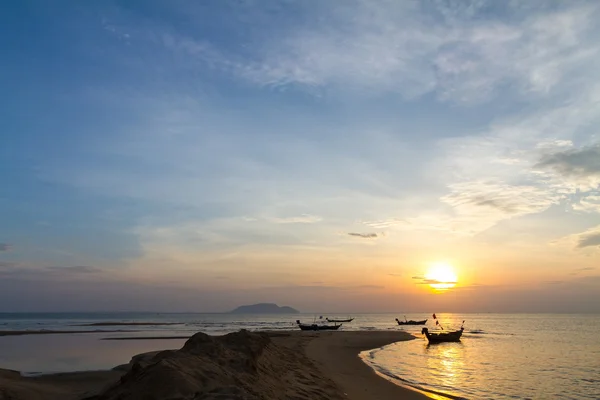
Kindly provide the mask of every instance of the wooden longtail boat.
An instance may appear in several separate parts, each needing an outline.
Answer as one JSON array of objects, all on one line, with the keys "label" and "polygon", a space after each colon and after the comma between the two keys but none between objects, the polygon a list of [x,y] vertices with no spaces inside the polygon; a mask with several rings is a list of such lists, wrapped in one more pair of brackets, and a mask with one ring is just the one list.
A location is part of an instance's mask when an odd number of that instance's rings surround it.
[{"label": "wooden longtail boat", "polygon": [[338,330],[342,325],[343,324],[329,325],[307,324],[302,324],[298,319],[296,322],[301,330],[306,331],[311,331],[332,330]]},{"label": "wooden longtail boat", "polygon": [[442,332],[430,333],[427,327],[423,327],[421,333],[425,335],[430,343],[452,342],[456,342],[460,341],[464,328],[462,327],[456,331]]},{"label": "wooden longtail boat", "polygon": [[338,323],[348,323],[353,321],[354,319],[355,318],[343,319],[331,319],[327,318],[325,319],[329,322]]},{"label": "wooden longtail boat", "polygon": [[425,325],[427,321],[427,319],[418,321],[412,320],[400,321],[400,320],[396,318],[396,322],[401,326],[406,325]]}]

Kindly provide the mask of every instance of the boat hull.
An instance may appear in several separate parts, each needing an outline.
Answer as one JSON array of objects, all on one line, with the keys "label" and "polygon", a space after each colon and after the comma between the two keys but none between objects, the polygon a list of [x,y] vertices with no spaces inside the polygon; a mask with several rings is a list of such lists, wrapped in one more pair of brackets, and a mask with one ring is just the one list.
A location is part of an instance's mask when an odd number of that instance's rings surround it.
[{"label": "boat hull", "polygon": [[429,343],[457,342],[459,342],[463,332],[462,327],[460,330],[451,332],[435,333],[430,333],[426,330],[424,333]]},{"label": "boat hull", "polygon": [[336,323],[347,323],[352,322],[354,318],[346,319],[331,319],[327,318],[325,319],[329,322]]},{"label": "boat hull", "polygon": [[397,319],[396,320],[399,326],[410,325],[425,325],[427,321],[427,319],[418,321],[411,320],[407,321],[401,321]]},{"label": "boat hull", "polygon": [[312,325],[298,324],[299,328],[303,331],[324,331],[333,330],[337,330],[343,325],[318,325],[314,324]]}]

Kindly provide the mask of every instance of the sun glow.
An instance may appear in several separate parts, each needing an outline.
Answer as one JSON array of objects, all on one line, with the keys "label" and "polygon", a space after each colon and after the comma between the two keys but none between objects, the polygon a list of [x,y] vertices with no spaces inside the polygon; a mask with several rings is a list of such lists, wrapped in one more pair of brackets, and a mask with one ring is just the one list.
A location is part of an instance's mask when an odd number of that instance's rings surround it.
[{"label": "sun glow", "polygon": [[430,287],[436,290],[446,290],[451,288],[455,286],[458,280],[456,275],[452,266],[446,263],[434,263],[429,269],[425,276],[426,280]]}]

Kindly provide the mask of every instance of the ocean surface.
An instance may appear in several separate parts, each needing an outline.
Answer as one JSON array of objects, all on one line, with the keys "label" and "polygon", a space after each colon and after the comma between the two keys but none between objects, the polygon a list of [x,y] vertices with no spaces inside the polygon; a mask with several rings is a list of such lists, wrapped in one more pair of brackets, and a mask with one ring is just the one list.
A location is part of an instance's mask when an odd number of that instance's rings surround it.
[{"label": "ocean surface", "polygon": [[[437,398],[494,399],[600,399],[600,315],[538,314],[436,314],[445,330],[458,328],[464,319],[465,332],[460,343],[444,343],[430,346],[420,333],[421,327],[399,327],[393,319],[404,315],[378,314],[354,314],[355,321],[343,325],[342,330],[405,330],[415,334],[417,339],[363,352],[362,359],[382,376],[400,385],[413,387]],[[0,368],[19,370],[27,374],[106,369],[128,362],[133,355],[148,351],[180,348],[186,339],[126,340],[102,340],[119,337],[189,336],[198,331],[216,335],[242,330],[280,330],[297,329],[293,321],[313,322],[315,315],[261,315],[130,313],[0,314],[0,330],[88,330],[92,333],[10,336],[0,336]],[[105,322],[138,322],[173,323],[177,325],[126,325],[114,326],[90,325]],[[429,314],[406,314],[407,319],[429,319],[427,325],[430,330],[436,329]],[[329,314],[330,318],[345,318],[349,316]]]}]

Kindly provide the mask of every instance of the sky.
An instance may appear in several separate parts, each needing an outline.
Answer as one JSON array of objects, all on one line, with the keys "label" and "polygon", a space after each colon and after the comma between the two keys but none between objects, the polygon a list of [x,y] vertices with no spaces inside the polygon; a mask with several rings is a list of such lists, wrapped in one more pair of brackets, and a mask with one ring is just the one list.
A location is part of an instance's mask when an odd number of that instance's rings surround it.
[{"label": "sky", "polygon": [[[273,302],[312,312],[600,312],[600,24],[599,1],[375,0],[322,1],[310,0],[104,1],[100,2],[21,0],[0,4],[0,255],[0,311],[226,311],[244,303]],[[457,283],[447,290],[434,290],[430,270],[435,265],[452,266]]]}]

